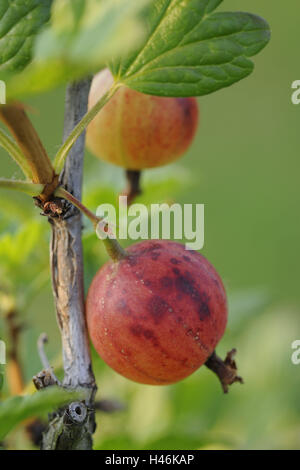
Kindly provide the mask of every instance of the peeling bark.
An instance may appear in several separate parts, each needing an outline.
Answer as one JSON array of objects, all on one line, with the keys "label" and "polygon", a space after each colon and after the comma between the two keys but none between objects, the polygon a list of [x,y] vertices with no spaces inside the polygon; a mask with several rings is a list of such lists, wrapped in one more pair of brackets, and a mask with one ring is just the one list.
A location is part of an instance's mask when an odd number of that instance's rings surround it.
[{"label": "peeling bark", "polygon": [[[74,404],[70,404],[66,409],[60,410],[52,416],[48,430],[44,433],[42,449],[90,449],[92,445],[92,435],[95,429],[94,406],[94,397],[96,389],[95,381],[91,366],[91,362],[84,310],[83,262],[81,234],[82,227],[81,214],[75,207],[66,202],[63,208],[63,216],[51,219],[52,231],[52,238],[50,251],[53,291],[59,327],[61,332],[64,368],[64,375],[63,386],[70,389],[83,389],[86,393],[85,402],[73,409],[80,410],[80,415],[77,420],[66,419]],[[64,135],[64,140],[86,112],[90,81],[83,81],[68,86],[66,93],[66,101]],[[80,201],[81,194],[85,135],[83,133],[76,142],[67,158],[65,167],[61,176],[61,184]],[[79,419],[84,416],[84,420]]]}]

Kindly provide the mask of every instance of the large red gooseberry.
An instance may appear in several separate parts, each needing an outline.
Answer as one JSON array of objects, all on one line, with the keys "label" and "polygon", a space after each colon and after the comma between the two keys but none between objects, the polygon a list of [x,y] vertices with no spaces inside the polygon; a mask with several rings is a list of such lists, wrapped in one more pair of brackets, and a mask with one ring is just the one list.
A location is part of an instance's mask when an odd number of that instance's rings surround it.
[{"label": "large red gooseberry", "polygon": [[[196,98],[171,98],[146,95],[124,86],[122,86],[88,126],[86,138],[87,146],[94,155],[106,161],[130,170],[140,170],[164,165],[178,159],[190,146],[196,131],[198,119],[198,110]],[[89,110],[107,92],[114,81],[110,70],[106,69],[95,76],[92,82],[89,97]]]},{"label": "large red gooseberry", "polygon": [[89,333],[95,348],[103,360],[113,369],[127,378],[140,383],[161,385],[174,383],[190,375],[208,360],[225,331],[227,319],[227,304],[225,291],[221,280],[214,268],[199,252],[187,251],[183,245],[175,242],[159,241],[147,241],[132,245],[124,258],[117,262],[109,261],[98,272],[93,280],[88,293],[86,311]]}]

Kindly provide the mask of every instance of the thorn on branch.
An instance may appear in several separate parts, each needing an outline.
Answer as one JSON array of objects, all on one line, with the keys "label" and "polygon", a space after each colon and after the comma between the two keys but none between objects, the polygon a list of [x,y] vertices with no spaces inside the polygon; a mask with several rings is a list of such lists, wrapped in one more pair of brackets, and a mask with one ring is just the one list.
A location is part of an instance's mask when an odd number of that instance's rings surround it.
[{"label": "thorn on branch", "polygon": [[236,349],[232,349],[227,355],[224,361],[219,357],[217,355],[215,351],[213,353],[206,362],[205,365],[217,375],[221,383],[224,393],[228,393],[229,387],[231,384],[238,382],[242,384],[244,383],[243,378],[237,375],[237,366],[234,357],[236,353]]}]

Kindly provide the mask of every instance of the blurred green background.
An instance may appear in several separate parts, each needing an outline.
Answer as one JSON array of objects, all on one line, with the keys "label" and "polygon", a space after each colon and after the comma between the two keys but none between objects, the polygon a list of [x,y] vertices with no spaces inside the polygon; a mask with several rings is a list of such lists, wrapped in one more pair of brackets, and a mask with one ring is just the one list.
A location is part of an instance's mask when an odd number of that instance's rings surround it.
[{"label": "blurred green background", "polygon": [[[263,449],[300,448],[300,404],[299,399],[300,367],[291,363],[291,342],[300,338],[300,280],[299,162],[298,147],[300,107],[291,103],[291,83],[300,78],[298,54],[299,33],[298,0],[289,0],[288,6],[278,2],[225,0],[222,9],[249,11],[263,16],[271,24],[272,38],[267,48],[255,58],[255,71],[250,77],[229,88],[199,99],[201,119],[196,141],[185,157],[176,164],[154,171],[148,171],[144,178],[145,194],[140,200],[158,202],[166,197],[185,203],[205,203],[205,247],[203,252],[219,271],[228,291],[230,308],[228,329],[218,351],[221,356],[230,348],[237,347],[239,369],[246,385],[233,385],[228,396],[224,396],[215,377],[204,368],[177,385],[166,387],[143,386],[127,381],[108,368],[95,355],[94,362],[100,397],[117,399],[126,405],[126,410],[112,415],[99,414],[94,447],[105,449],[195,449],[206,448]],[[38,293],[30,303],[22,303],[21,313],[26,325],[22,339],[22,357],[27,381],[41,369],[36,350],[36,337],[44,330],[50,336],[49,355],[53,362],[59,361],[60,341],[56,323],[47,268],[47,242],[49,231],[46,219],[40,218],[30,199],[1,190],[0,236],[0,265],[4,264],[7,257],[11,260],[9,287],[20,299],[29,287],[31,273],[37,278],[36,268],[42,270],[45,281],[37,289]],[[54,155],[61,141],[64,109],[64,88],[27,100],[32,110],[30,115],[50,154]],[[84,189],[85,200],[94,211],[99,203],[112,201],[124,184],[122,171],[100,162],[87,153]],[[99,243],[87,226],[85,237],[86,285],[106,258]],[[29,246],[25,257],[23,240],[18,242],[23,249],[16,250],[18,232],[34,219],[40,232],[39,242],[32,236],[32,226],[23,235]],[[19,170],[0,149],[0,176],[19,176]],[[25,447],[30,444],[16,431],[10,438],[10,447]],[[178,174],[183,175],[183,181],[178,181]]]}]

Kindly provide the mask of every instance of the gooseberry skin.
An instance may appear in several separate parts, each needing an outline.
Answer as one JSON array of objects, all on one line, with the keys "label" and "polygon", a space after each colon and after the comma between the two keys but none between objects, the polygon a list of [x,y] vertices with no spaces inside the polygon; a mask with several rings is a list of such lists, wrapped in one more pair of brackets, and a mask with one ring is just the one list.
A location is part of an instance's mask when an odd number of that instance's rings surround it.
[{"label": "gooseberry skin", "polygon": [[[176,160],[188,149],[196,132],[198,120],[198,106],[195,98],[176,98],[160,97],[143,94],[123,85],[97,115],[87,128],[86,141],[87,146],[94,155],[103,160],[130,170],[139,170],[161,166]],[[113,82],[113,78],[110,70],[106,69],[96,75],[93,79],[89,96],[89,110],[110,87]]]},{"label": "gooseberry skin", "polygon": [[198,252],[185,250],[184,245],[175,242],[158,240],[138,243],[127,249],[128,256],[118,262],[109,261],[98,272],[93,280],[88,293],[86,305],[86,314],[89,333],[96,350],[101,357],[111,368],[131,380],[145,384],[164,385],[174,383],[188,376],[204,364],[213,352],[224,333],[227,321],[227,304],[226,295],[221,279],[211,264]]}]

